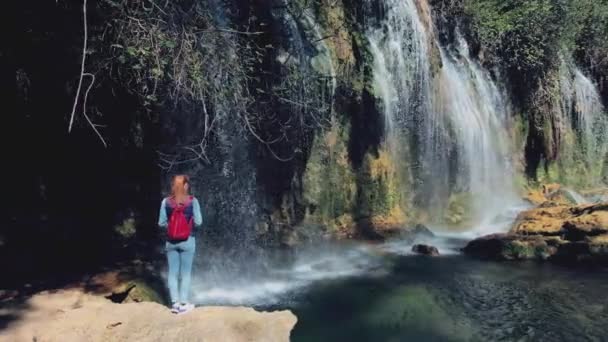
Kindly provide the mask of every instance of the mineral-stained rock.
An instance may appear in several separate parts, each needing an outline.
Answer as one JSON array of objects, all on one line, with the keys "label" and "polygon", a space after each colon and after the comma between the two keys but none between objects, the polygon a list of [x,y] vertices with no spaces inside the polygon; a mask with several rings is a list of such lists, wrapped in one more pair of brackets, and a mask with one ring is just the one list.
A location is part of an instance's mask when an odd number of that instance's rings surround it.
[{"label": "mineral-stained rock", "polygon": [[595,204],[593,205],[567,206],[560,206],[545,208],[537,208],[526,211],[519,214],[513,227],[510,233],[526,235],[565,235],[568,240],[580,241],[587,235],[593,236],[608,233],[608,204]]},{"label": "mineral-stained rock", "polygon": [[561,206],[546,208],[538,208],[522,212],[518,217],[510,233],[489,235],[473,240],[464,248],[464,252],[470,255],[486,259],[505,260],[538,259],[571,262],[608,262],[608,204],[593,204],[595,205]]},{"label": "mineral-stained rock", "polygon": [[567,239],[575,241],[583,240],[587,236],[595,236],[603,234],[608,234],[608,210],[602,210],[584,211],[583,209],[582,214],[577,215],[575,213],[572,218],[567,219],[563,224],[563,227],[566,233]]},{"label": "mineral-stained rock", "polygon": [[559,235],[563,233],[562,227],[565,220],[571,215],[570,211],[570,207],[564,206],[555,206],[557,207],[541,208],[537,208],[526,211],[519,214],[511,231],[511,233],[527,235]]}]

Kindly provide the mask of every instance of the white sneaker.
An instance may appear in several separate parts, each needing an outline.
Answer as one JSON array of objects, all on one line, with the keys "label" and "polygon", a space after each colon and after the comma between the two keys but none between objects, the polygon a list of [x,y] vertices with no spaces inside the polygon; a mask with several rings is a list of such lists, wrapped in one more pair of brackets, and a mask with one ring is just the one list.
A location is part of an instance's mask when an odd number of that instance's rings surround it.
[{"label": "white sneaker", "polygon": [[183,314],[188,312],[194,309],[195,307],[195,305],[190,303],[186,303],[179,305],[179,310],[178,314]]},{"label": "white sneaker", "polygon": [[171,313],[176,314],[180,313],[180,310],[181,304],[177,302],[175,302],[174,304],[173,302],[171,309]]}]

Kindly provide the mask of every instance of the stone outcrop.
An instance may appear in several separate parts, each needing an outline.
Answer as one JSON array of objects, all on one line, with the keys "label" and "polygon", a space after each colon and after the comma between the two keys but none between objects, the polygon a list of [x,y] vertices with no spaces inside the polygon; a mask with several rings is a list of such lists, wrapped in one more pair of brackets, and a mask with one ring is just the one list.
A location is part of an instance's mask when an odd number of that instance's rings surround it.
[{"label": "stone outcrop", "polygon": [[423,255],[432,256],[440,256],[439,252],[437,248],[433,246],[421,244],[417,244],[412,247],[412,252]]},{"label": "stone outcrop", "polygon": [[250,341],[289,341],[291,331],[298,319],[289,311],[266,312],[258,312],[251,308],[239,307],[199,307],[188,313],[180,315],[171,314],[166,306],[150,302],[119,304],[113,303],[102,297],[87,294],[78,289],[39,293],[22,303],[3,303],[0,315],[11,319],[0,333],[0,341],[23,342],[70,341]]},{"label": "stone outcrop", "polygon": [[466,254],[486,259],[505,260],[519,260],[530,259],[549,260],[565,262],[575,262],[606,263],[608,259],[608,204],[602,203],[592,205],[539,207],[521,213],[509,233],[488,235],[472,241],[463,249]]}]

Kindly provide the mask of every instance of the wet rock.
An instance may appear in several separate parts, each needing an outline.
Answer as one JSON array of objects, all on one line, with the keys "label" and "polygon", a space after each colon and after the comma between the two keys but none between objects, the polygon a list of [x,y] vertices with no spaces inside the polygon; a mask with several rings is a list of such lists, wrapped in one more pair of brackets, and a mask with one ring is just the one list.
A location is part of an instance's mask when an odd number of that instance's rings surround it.
[{"label": "wet rock", "polygon": [[604,263],[608,262],[608,204],[596,204],[595,205],[563,206],[544,208],[537,208],[521,213],[509,233],[489,235],[471,241],[463,250],[466,254],[485,259],[504,260],[523,260],[527,259],[550,260],[562,262]]},{"label": "wet rock", "polygon": [[435,234],[423,224],[418,224],[413,228],[412,233],[413,234],[419,237],[424,237],[431,238],[435,237]]},{"label": "wet rock", "polygon": [[558,237],[551,237],[539,235],[534,236],[510,234],[495,234],[476,239],[468,243],[463,250],[465,254],[482,259],[495,260],[548,260],[557,262],[597,264],[608,264],[608,234],[596,237],[588,238],[582,241],[570,241],[562,239]]},{"label": "wet rock", "polygon": [[439,252],[437,248],[433,246],[421,244],[417,244],[412,247],[412,252],[424,255],[431,256],[440,256]]},{"label": "wet rock", "polygon": [[543,195],[548,194],[547,198],[551,198],[555,201],[545,201],[539,207],[520,213],[509,233],[489,235],[471,241],[463,250],[466,254],[485,259],[502,260],[524,260],[528,259],[549,260],[564,262],[607,263],[608,259],[608,203],[573,205],[564,205],[564,200],[558,200],[556,196],[565,196],[568,192],[555,186],[543,189]]},{"label": "wet rock", "polygon": [[464,250],[465,254],[484,259],[499,260],[520,260],[537,259],[546,260],[557,253],[556,241],[552,240],[550,243],[542,236],[528,236],[509,234],[493,234],[476,239],[468,243]]},{"label": "wet rock", "polygon": [[572,209],[572,216],[563,222],[563,227],[567,240],[578,241],[582,240],[588,236],[595,236],[604,234],[608,234],[608,204],[602,204],[598,205],[579,207]]},{"label": "wet rock", "polygon": [[142,265],[135,267],[129,267],[119,271],[111,271],[102,273],[95,275],[82,285],[83,290],[88,293],[104,297],[116,303],[149,302],[153,302],[161,304],[166,304],[167,300],[166,286],[161,277],[154,274],[154,270],[147,270],[145,266],[153,266],[151,265]]},{"label": "wet rock", "polygon": [[559,235],[563,233],[563,226],[564,222],[571,214],[570,207],[564,206],[557,206],[553,207],[541,207],[525,211],[519,214],[510,233],[526,235],[534,235],[538,234],[543,235]]},{"label": "wet rock", "polygon": [[578,241],[583,240],[585,236],[593,236],[608,233],[608,203],[591,205],[569,206],[541,207],[525,211],[519,214],[513,227],[510,233],[526,235],[538,235],[552,236],[565,235],[567,240]]}]

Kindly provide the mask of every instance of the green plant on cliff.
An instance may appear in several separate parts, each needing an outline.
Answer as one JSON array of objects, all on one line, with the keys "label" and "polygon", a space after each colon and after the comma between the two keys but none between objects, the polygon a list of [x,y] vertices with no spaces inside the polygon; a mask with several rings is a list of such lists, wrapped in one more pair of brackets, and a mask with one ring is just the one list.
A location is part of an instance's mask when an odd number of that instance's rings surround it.
[{"label": "green plant on cliff", "polygon": [[[607,1],[577,0],[464,0],[463,5],[470,35],[479,43],[484,62],[505,70],[515,98],[522,110],[523,119],[528,123],[526,143],[526,171],[529,176],[536,176],[548,181],[561,181],[577,185],[588,184],[590,179],[597,179],[604,172],[601,163],[587,163],[580,155],[588,152],[574,132],[569,131],[572,125],[565,122],[571,120],[571,113],[565,113],[561,107],[564,95],[561,72],[565,60],[575,59],[571,63],[590,72],[600,84],[600,89],[606,86],[608,77],[608,19],[608,5]],[[597,156],[600,161],[604,156]]]},{"label": "green plant on cliff", "polygon": [[553,0],[467,0],[465,4],[465,12],[471,19],[473,33],[477,36],[480,43],[489,53],[490,57],[498,64],[506,66],[510,70],[520,70],[532,80],[542,74],[545,69],[553,63],[560,48],[560,40],[565,28],[561,20],[566,12],[566,6],[563,1]]},{"label": "green plant on cliff", "polygon": [[318,135],[313,145],[311,155],[308,161],[304,177],[304,197],[307,204],[307,219],[331,226],[338,224],[338,219],[347,215],[352,215],[356,190],[354,174],[349,161],[347,148],[349,127],[335,122],[330,129]]},{"label": "green plant on cliff", "polygon": [[399,174],[397,166],[398,161],[385,149],[381,149],[377,155],[370,153],[366,154],[362,167],[358,172],[357,214],[360,218],[371,219],[372,223],[377,228],[382,228],[382,226],[396,226],[404,224],[406,220],[405,209],[407,205],[404,195],[404,180]]}]

